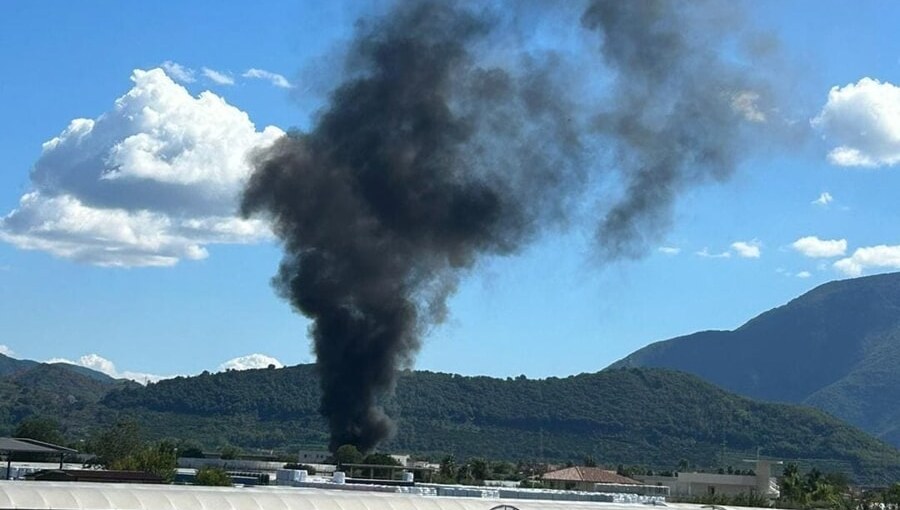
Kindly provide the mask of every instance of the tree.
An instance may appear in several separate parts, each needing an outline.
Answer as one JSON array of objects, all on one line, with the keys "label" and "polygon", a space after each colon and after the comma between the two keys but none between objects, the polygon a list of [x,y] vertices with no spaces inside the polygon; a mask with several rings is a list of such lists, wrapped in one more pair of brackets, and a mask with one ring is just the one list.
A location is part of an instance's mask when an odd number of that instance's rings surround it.
[{"label": "tree", "polygon": [[482,481],[489,478],[489,472],[488,465],[485,460],[478,458],[469,460],[470,471],[472,478],[478,481]]},{"label": "tree", "polygon": [[804,499],[805,493],[802,479],[800,475],[798,465],[789,462],[784,468],[780,482],[780,486],[781,498],[787,501],[801,503],[805,503]]},{"label": "tree", "polygon": [[883,491],[882,496],[883,503],[886,505],[890,505],[895,509],[900,503],[900,483],[896,483]]},{"label": "tree", "polygon": [[371,464],[393,466],[401,466],[400,462],[391,456],[387,454],[381,453],[373,453],[368,455],[363,458],[362,463],[367,464]]},{"label": "tree", "polygon": [[199,469],[195,478],[195,485],[208,486],[232,486],[232,481],[230,477],[224,470],[214,467],[206,466]]},{"label": "tree", "polygon": [[224,460],[235,460],[240,454],[240,450],[233,446],[228,445],[221,448],[220,453],[220,458]]},{"label": "tree", "polygon": [[108,428],[94,434],[88,442],[88,451],[94,454],[98,463],[107,467],[123,460],[139,451],[142,447],[141,434],[139,426],[134,420],[123,420]]},{"label": "tree", "polygon": [[60,425],[55,419],[47,417],[33,416],[22,421],[16,429],[14,433],[15,437],[22,438],[26,438],[59,445],[63,443],[64,439],[60,431]]},{"label": "tree", "polygon": [[343,467],[346,464],[358,464],[363,460],[363,456],[356,446],[348,444],[339,446],[334,455],[335,462],[339,467]]},{"label": "tree", "polygon": [[440,461],[439,476],[440,482],[445,483],[451,483],[456,481],[458,470],[455,459],[453,455],[447,455]]},{"label": "tree", "polygon": [[174,446],[167,442],[161,442],[155,445],[147,445],[136,452],[124,458],[116,460],[107,466],[110,470],[140,471],[155,474],[167,482],[173,481],[177,463]]}]

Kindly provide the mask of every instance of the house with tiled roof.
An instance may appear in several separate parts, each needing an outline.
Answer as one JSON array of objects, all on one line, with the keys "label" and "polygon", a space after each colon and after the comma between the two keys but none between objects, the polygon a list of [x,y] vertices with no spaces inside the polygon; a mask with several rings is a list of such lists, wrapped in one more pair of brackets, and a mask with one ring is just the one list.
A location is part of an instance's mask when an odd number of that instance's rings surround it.
[{"label": "house with tiled roof", "polygon": [[593,491],[597,484],[616,485],[642,485],[642,483],[635,480],[618,474],[614,471],[602,469],[597,467],[575,466],[545,473],[541,478],[550,488],[566,490],[574,490]]}]

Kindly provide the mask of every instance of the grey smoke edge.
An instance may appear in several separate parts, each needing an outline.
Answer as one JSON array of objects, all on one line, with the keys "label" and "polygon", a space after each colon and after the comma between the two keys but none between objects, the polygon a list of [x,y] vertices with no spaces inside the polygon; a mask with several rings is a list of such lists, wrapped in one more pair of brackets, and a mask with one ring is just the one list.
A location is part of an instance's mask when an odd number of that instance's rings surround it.
[{"label": "grey smoke edge", "polygon": [[[625,195],[613,205],[597,231],[602,252],[611,258],[638,254],[642,232],[663,227],[676,193],[689,183],[728,175],[734,167],[735,115],[716,103],[712,112],[705,111],[705,91],[680,89],[692,83],[678,73],[698,71],[693,49],[677,36],[684,19],[666,2],[591,2],[581,19],[584,27],[601,33],[603,59],[618,75],[612,100],[597,114],[585,115],[586,100],[566,92],[574,90],[559,55],[521,53],[497,68],[479,63],[477,47],[503,24],[497,10],[471,8],[471,3],[419,0],[400,2],[387,16],[360,25],[347,57],[347,79],[335,88],[326,108],[308,133],[293,132],[259,155],[243,197],[242,214],[267,214],[286,252],[273,284],[297,311],[312,319],[311,329],[323,393],[321,411],[330,425],[330,449],[350,443],[367,452],[392,435],[393,425],[378,403],[394,389],[397,370],[411,366],[425,328],[444,319],[447,301],[462,274],[484,256],[514,254],[544,229],[563,225],[570,203],[596,174],[621,173],[627,181]],[[613,161],[588,161],[588,145],[599,143],[613,148]],[[674,100],[654,96],[656,82],[677,95]]]}]

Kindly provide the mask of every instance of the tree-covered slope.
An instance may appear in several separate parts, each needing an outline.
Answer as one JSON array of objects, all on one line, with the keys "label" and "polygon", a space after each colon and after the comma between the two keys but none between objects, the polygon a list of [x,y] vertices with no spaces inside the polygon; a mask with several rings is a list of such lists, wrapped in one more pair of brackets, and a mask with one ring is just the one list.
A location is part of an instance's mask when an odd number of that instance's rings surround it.
[{"label": "tree-covered slope", "polygon": [[655,343],[635,352],[610,367],[663,367],[690,372],[731,391],[758,399],[808,404],[827,411],[895,444],[900,444],[900,331],[900,272],[834,282],[823,285],[784,305],[762,314],[734,331],[707,331]]},{"label": "tree-covered slope", "polygon": [[[700,466],[719,467],[724,439],[729,462],[738,465],[740,458],[755,456],[758,448],[766,455],[789,459],[821,459],[821,464],[846,468],[865,480],[900,477],[900,452],[819,411],[786,405],[760,403],[730,394],[692,376],[664,370],[627,369],[540,380],[470,377],[424,372],[407,372],[400,378],[395,397],[384,403],[398,423],[397,436],[384,448],[419,453],[529,460],[579,460],[588,454],[607,463],[645,464],[657,467],[674,467],[683,459]],[[269,448],[323,445],[327,439],[324,424],[317,411],[319,393],[314,369],[308,365],[288,368],[225,373],[162,381],[144,388],[128,388],[109,393],[101,402],[108,412],[136,417],[157,435],[198,440],[210,446],[233,444],[246,447]]]},{"label": "tree-covered slope", "polygon": [[67,435],[71,438],[83,435],[93,426],[98,415],[103,414],[97,405],[101,398],[114,389],[132,384],[124,381],[112,380],[105,382],[57,364],[42,364],[36,363],[26,369],[0,378],[0,435],[9,435],[23,419],[33,416],[49,417],[58,421]]},{"label": "tree-covered slope", "polygon": [[27,369],[38,364],[37,362],[28,360],[20,360],[1,354],[0,355],[0,377],[4,377]]}]

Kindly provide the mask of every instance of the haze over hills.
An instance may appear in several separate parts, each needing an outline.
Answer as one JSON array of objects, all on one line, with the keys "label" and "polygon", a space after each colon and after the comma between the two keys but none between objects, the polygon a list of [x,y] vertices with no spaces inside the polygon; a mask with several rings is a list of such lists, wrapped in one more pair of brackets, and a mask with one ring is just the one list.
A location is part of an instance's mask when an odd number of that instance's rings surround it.
[{"label": "haze over hills", "polygon": [[689,372],[731,391],[758,399],[805,404],[824,410],[896,445],[900,445],[900,272],[826,283],[782,306],[761,314],[734,331],[705,331],[652,344],[613,364],[610,368],[635,367],[661,367]]},{"label": "haze over hills", "polygon": [[[702,468],[742,467],[741,459],[761,454],[784,459],[801,459],[824,470],[844,470],[861,480],[875,483],[900,476],[900,452],[836,419],[809,408],[757,402],[728,393],[691,375],[659,369],[627,369],[541,380],[471,377],[429,372],[405,372],[400,377],[395,396],[384,403],[388,412],[398,420],[397,435],[382,448],[440,457],[449,453],[461,458],[478,457],[515,460],[580,461],[589,454],[603,464],[640,464],[659,469],[675,469],[682,460]],[[65,435],[72,441],[87,438],[91,430],[125,418],[138,420],[150,439],[173,438],[198,442],[208,449],[231,445],[246,449],[275,449],[291,453],[300,447],[321,448],[328,442],[327,428],[318,411],[320,394],[315,368],[311,365],[209,374],[165,380],[144,387],[131,383],[100,381],[54,365],[40,365],[12,376],[0,377],[0,434],[9,433],[21,419],[34,415],[53,416],[62,423]]]}]

